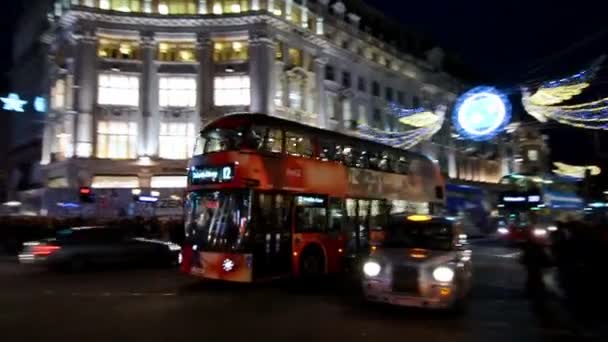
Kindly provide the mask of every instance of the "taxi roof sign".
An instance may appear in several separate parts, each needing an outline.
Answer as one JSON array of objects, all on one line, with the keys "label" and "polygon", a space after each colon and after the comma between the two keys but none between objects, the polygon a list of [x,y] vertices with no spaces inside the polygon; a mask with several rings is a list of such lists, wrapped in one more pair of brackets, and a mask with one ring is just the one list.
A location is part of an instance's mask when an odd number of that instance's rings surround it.
[{"label": "taxi roof sign", "polygon": [[432,220],[432,217],[429,215],[413,214],[415,215],[408,215],[406,219],[410,221],[419,222],[428,221]]}]

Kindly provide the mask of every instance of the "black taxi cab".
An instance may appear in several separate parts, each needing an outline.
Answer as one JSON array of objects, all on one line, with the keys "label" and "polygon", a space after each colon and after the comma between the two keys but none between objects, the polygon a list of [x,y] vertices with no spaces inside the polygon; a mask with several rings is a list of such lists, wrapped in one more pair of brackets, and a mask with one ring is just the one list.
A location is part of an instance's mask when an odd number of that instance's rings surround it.
[{"label": "black taxi cab", "polygon": [[369,257],[363,262],[363,292],[366,300],[396,305],[443,309],[462,307],[466,300],[471,289],[472,277],[471,252],[467,247],[467,238],[460,223],[450,218],[425,215],[404,215],[391,216],[388,223],[383,227],[370,232],[371,248]]}]

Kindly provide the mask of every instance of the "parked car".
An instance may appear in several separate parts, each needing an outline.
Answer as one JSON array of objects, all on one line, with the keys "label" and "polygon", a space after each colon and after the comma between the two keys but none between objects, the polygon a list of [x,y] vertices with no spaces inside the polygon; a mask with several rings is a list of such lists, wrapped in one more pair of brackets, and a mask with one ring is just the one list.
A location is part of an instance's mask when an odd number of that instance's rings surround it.
[{"label": "parked car", "polygon": [[373,302],[381,302],[395,305],[431,308],[459,308],[464,304],[471,288],[472,278],[471,251],[467,249],[466,237],[459,222],[444,218],[425,215],[397,215],[392,217],[384,229],[371,231],[371,251],[369,257],[363,264],[363,292],[366,299]]},{"label": "parked car", "polygon": [[179,245],[173,243],[133,236],[128,229],[123,227],[101,226],[87,226],[85,227],[74,227],[59,231],[55,237],[44,240],[25,242],[23,251],[19,256],[20,262],[24,264],[35,264],[44,265],[54,269],[81,270],[94,266],[127,265],[131,266],[160,265],[166,266],[178,264],[181,249]]}]

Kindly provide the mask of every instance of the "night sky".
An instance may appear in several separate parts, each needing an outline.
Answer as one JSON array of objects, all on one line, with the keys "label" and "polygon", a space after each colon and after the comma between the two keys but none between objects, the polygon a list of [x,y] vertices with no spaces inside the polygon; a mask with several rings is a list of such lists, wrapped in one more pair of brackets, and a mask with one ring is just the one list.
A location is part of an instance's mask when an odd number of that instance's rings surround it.
[{"label": "night sky", "polygon": [[[498,86],[510,93],[513,101],[519,100],[517,89],[523,83],[554,78],[577,72],[589,65],[595,58],[608,53],[608,30],[607,9],[601,6],[602,1],[575,1],[566,6],[561,1],[417,1],[367,0],[367,3],[386,13],[408,28],[421,32],[449,51],[456,54],[476,76],[474,83],[484,83]],[[593,162],[601,166],[605,177],[608,173],[608,132],[577,129],[553,123],[545,126],[544,133],[549,135],[553,160],[580,164]],[[593,98],[608,97],[608,60],[606,60],[588,95]],[[531,117],[521,112],[513,114],[525,121],[534,121]]]}]

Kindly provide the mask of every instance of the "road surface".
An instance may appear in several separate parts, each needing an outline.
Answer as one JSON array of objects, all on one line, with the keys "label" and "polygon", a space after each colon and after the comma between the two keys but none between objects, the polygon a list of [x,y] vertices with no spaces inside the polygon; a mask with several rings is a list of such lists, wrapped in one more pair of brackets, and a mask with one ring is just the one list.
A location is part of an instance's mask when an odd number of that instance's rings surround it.
[{"label": "road surface", "polygon": [[542,306],[532,305],[523,292],[524,273],[518,261],[518,251],[486,242],[474,246],[475,281],[470,305],[464,313],[455,315],[417,309],[394,308],[363,303],[356,290],[345,282],[337,281],[318,289],[304,291],[282,283],[241,286],[202,283],[170,269],[118,270],[93,272],[81,274],[57,274],[22,266],[8,260],[0,261],[0,335],[3,341],[195,341],[350,341],[380,341],[385,340],[466,342],[535,341],[607,341],[598,332],[578,324],[557,301],[549,300]]}]

